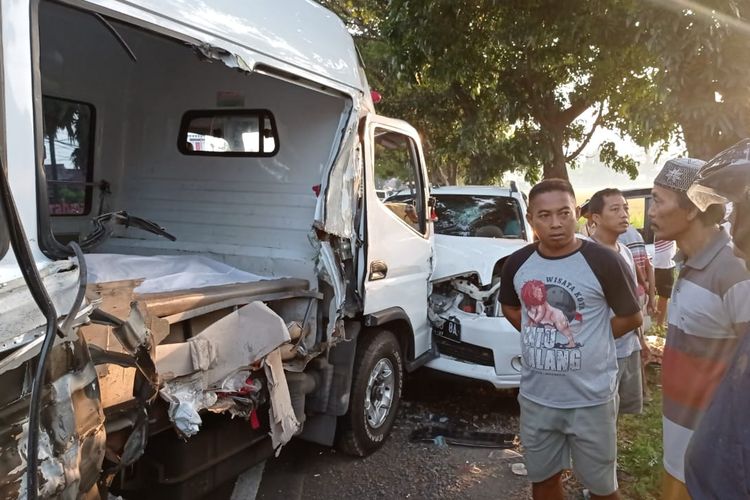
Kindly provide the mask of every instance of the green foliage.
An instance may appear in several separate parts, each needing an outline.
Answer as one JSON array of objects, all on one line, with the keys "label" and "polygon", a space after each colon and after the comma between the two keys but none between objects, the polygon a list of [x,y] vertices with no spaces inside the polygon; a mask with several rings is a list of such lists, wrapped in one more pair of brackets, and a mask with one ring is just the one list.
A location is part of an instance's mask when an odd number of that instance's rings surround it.
[{"label": "green foliage", "polygon": [[[505,171],[522,171],[530,182],[543,177],[567,177],[567,167],[576,167],[578,155],[592,137],[591,120],[581,120],[583,113],[595,111],[594,125],[617,129],[643,147],[661,145],[663,151],[672,140],[683,140],[693,156],[705,157],[739,137],[750,134],[750,103],[746,88],[750,72],[749,29],[732,21],[746,21],[750,3],[737,0],[704,0],[705,8],[689,11],[681,1],[599,0],[320,0],[343,18],[356,40],[372,87],[384,94],[379,112],[408,120],[422,133],[432,178],[442,183],[486,183],[500,180]],[[618,152],[612,143],[600,145],[601,164],[634,177],[639,164]],[[717,92],[724,101],[716,102]]]},{"label": "green foliage", "polygon": [[607,141],[601,144],[599,152],[599,158],[602,163],[617,172],[625,173],[633,180],[638,176],[638,163],[633,159],[627,155],[623,156],[618,152],[614,143],[610,141]]},{"label": "green foliage", "polygon": [[647,92],[640,94],[626,93],[618,102],[620,115],[617,126],[628,133],[640,144],[646,145],[669,138],[679,138],[684,141],[691,156],[707,159],[743,137],[750,135],[750,100],[747,93],[747,83],[750,78],[750,53],[747,48],[750,37],[750,2],[734,0],[706,0],[688,5],[674,0],[660,2],[639,2],[633,6],[632,22],[638,24],[639,31],[634,42],[645,48],[648,56],[645,73],[641,76],[649,83],[642,88]]}]

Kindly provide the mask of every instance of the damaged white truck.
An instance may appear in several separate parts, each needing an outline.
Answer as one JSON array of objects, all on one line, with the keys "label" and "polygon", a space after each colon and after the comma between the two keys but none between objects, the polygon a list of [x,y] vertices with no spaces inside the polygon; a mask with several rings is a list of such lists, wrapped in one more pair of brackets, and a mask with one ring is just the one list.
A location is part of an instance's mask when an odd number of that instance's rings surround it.
[{"label": "damaged white truck", "polygon": [[[428,184],[418,133],[405,123],[376,116],[352,39],[338,17],[309,1],[245,2],[182,0],[0,0],[2,55],[0,143],[2,216],[0,247],[0,498],[97,498],[112,493],[129,498],[201,498],[296,435],[362,456],[378,448],[392,428],[404,373],[434,358],[427,304],[434,256]],[[384,178],[397,179],[415,195],[409,204],[382,202],[375,191]]]}]

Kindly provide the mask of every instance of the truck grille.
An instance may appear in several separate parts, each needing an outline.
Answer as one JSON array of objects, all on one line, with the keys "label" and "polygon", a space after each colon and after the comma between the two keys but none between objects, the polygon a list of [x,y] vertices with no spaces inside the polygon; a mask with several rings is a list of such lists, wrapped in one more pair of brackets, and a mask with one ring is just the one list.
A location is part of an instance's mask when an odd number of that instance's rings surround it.
[{"label": "truck grille", "polygon": [[461,360],[485,366],[494,366],[494,358],[492,349],[484,348],[461,342],[456,342],[442,338],[438,336],[433,337],[440,353]]}]

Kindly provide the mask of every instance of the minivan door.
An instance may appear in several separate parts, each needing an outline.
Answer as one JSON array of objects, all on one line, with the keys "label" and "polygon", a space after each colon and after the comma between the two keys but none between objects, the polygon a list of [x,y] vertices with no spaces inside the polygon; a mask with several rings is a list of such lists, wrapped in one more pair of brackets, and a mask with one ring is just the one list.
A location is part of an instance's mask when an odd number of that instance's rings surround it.
[{"label": "minivan door", "polygon": [[389,317],[401,315],[408,317],[414,336],[414,359],[431,348],[431,331],[427,316],[430,281],[433,265],[432,225],[429,219],[428,207],[429,187],[419,134],[405,122],[377,116],[368,116],[360,130],[364,141],[365,185],[365,209],[363,230],[365,267],[362,277],[364,281],[364,314],[369,315],[387,312]]}]

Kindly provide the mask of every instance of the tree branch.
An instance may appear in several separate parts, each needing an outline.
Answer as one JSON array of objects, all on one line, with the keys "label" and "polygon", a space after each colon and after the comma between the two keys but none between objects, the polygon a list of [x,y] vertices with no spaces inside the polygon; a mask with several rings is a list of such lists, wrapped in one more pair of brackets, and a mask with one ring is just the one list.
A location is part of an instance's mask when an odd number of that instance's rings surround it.
[{"label": "tree branch", "polygon": [[579,146],[574,152],[570,154],[565,156],[565,161],[566,163],[571,161],[577,157],[589,143],[595,131],[601,123],[601,119],[603,114],[604,105],[604,101],[601,101],[596,119],[593,124],[590,130],[582,142]]},{"label": "tree branch", "polygon": [[571,105],[560,113],[559,117],[561,122],[566,125],[571,123],[596,102],[588,98],[582,98],[571,102]]}]

